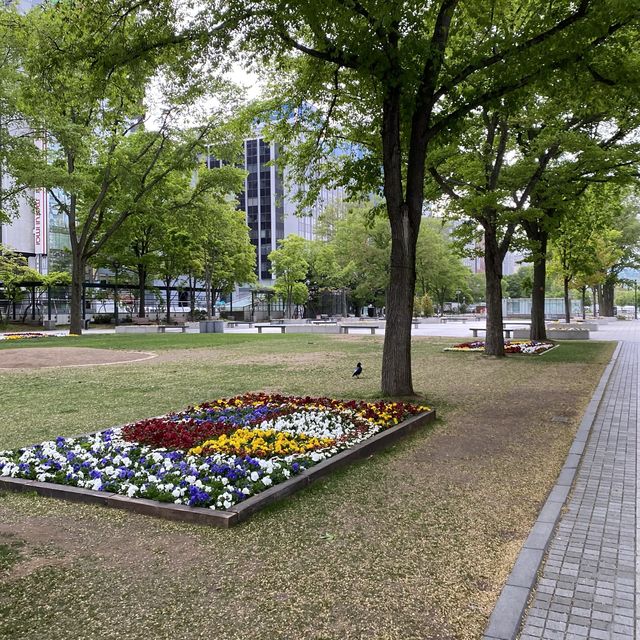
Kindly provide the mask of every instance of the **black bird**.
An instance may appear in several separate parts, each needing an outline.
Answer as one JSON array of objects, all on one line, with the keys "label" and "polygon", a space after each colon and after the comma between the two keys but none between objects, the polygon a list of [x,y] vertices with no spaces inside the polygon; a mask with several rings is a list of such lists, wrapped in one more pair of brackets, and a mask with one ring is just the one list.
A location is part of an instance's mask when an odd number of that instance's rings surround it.
[{"label": "black bird", "polygon": [[359,377],[363,370],[360,362],[358,362],[356,367],[352,375],[352,377],[360,378]]}]

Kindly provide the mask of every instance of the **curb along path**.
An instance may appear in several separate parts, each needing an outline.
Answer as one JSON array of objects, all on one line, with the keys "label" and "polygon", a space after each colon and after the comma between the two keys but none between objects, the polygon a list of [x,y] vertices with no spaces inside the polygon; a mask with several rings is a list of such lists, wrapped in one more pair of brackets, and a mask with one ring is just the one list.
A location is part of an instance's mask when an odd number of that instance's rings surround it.
[{"label": "curb along path", "polygon": [[[625,342],[619,345],[588,408],[562,472],[521,552],[493,613],[484,640],[582,640],[631,640],[640,636],[635,607],[636,581],[636,517],[638,462],[638,372],[640,356],[640,343]],[[575,483],[564,513],[557,518],[575,476]],[[526,601],[530,606],[521,624],[521,617]],[[532,589],[539,566],[538,582],[532,596]],[[545,550],[547,555],[540,566]]]}]

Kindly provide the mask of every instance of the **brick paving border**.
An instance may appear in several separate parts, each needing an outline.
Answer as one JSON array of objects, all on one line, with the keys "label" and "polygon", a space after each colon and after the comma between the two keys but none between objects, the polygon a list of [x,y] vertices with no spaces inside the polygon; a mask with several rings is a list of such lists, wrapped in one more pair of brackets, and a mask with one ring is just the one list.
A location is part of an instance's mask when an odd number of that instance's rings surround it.
[{"label": "brick paving border", "polygon": [[[606,367],[584,415],[564,465],[529,535],[524,544],[493,611],[483,637],[484,640],[516,640],[521,627],[523,616],[534,590],[538,573],[559,521],[561,513],[573,485],[579,465],[583,461],[587,445],[598,411],[602,404],[612,373],[617,365],[622,348],[622,343],[618,343],[610,362]],[[555,622],[559,622],[557,632],[546,635],[522,636],[522,640],[529,640],[533,638],[564,638],[587,639],[586,635],[564,636],[559,629],[565,616],[563,611],[548,611],[550,632]],[[546,589],[542,578],[539,584],[539,590]],[[560,603],[560,608],[568,603]],[[633,636],[626,636],[628,640]]]},{"label": "brick paving border", "polygon": [[35,492],[43,496],[89,504],[98,504],[162,518],[224,528],[228,528],[245,520],[258,510],[291,494],[342,467],[387,448],[392,444],[435,420],[437,413],[433,410],[416,415],[361,442],[311,467],[300,474],[254,495],[225,511],[167,503],[141,498],[132,498],[108,492],[103,492],[71,486],[18,478],[0,477],[0,489],[22,492]]}]

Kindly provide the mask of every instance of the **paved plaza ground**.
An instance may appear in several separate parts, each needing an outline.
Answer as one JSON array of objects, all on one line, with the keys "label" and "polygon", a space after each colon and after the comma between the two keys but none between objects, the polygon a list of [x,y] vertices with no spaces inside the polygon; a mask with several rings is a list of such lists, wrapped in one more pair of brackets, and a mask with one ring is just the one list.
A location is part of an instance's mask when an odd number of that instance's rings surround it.
[{"label": "paved plaza ground", "polygon": [[[524,547],[497,605],[486,633],[485,639],[556,640],[627,640],[640,637],[640,621],[638,602],[638,491],[638,367],[640,356],[640,321],[625,321],[602,326],[593,338],[619,341],[619,345],[588,410],[566,464]],[[535,571],[541,556],[542,562],[536,578]],[[548,517],[550,512],[557,513],[559,517]]]}]

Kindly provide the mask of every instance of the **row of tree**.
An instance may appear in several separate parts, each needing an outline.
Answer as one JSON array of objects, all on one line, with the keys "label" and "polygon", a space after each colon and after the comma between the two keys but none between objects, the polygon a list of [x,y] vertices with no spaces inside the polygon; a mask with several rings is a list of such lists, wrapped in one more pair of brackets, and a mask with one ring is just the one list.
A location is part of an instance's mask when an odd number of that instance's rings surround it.
[{"label": "row of tree", "polygon": [[[317,300],[322,292],[328,290],[346,290],[356,311],[367,306],[386,307],[390,280],[389,264],[391,244],[391,237],[387,220],[376,213],[376,208],[364,204],[349,207],[329,208],[321,216],[316,229],[319,240],[307,241],[293,234],[280,243],[280,247],[269,255],[276,281],[275,289],[284,299],[289,310],[295,305],[305,304],[309,299]],[[436,301],[441,310],[459,291],[470,297],[469,282],[471,271],[463,265],[449,238],[447,227],[439,220],[431,219],[423,223],[418,241],[417,257],[418,297],[427,296]]]},{"label": "row of tree", "polygon": [[[219,75],[233,59],[258,60],[271,79],[263,116],[284,148],[281,157],[299,183],[310,185],[301,198],[314,202],[321,186],[340,185],[361,201],[376,193],[384,200],[390,238],[382,392],[388,395],[411,395],[411,321],[417,282],[418,242],[426,202],[458,218],[469,242],[480,236],[486,270],[487,354],[503,356],[501,288],[503,258],[515,241],[525,243],[534,261],[534,338],[544,335],[544,284],[549,241],[577,230],[615,228],[611,223],[594,222],[592,201],[609,202],[613,188],[617,207],[627,206],[626,191],[637,175],[638,81],[637,47],[639,38],[640,0],[560,0],[543,6],[534,0],[460,2],[456,0],[424,2],[357,0],[328,0],[320,15],[313,0],[204,0],[196,9],[166,0],[93,0],[89,3],[58,0],[22,16],[3,9],[0,41],[4,50],[0,75],[1,159],[21,185],[45,186],[69,220],[73,264],[72,331],[80,332],[80,285],[87,262],[99,254],[126,222],[142,214],[154,199],[152,193],[175,173],[193,172],[196,156],[211,142],[218,157],[227,158],[233,136],[225,135],[225,112],[234,111],[236,94]],[[162,86],[165,102],[153,130],[140,124],[151,81]],[[222,204],[229,189],[199,176],[188,198],[178,199],[185,210],[208,191]],[[193,118],[194,99],[213,93],[219,98],[206,121]],[[195,124],[187,129],[177,127],[178,114],[183,125],[187,114]],[[576,235],[571,247],[584,242]]]}]

